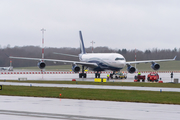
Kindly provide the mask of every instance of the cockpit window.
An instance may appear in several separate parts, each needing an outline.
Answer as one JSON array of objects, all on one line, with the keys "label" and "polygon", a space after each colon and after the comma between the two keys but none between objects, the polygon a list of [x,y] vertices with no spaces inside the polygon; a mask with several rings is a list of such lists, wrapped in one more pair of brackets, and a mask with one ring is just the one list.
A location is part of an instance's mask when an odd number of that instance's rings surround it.
[{"label": "cockpit window", "polygon": [[124,60],[124,58],[117,58],[114,60]]}]

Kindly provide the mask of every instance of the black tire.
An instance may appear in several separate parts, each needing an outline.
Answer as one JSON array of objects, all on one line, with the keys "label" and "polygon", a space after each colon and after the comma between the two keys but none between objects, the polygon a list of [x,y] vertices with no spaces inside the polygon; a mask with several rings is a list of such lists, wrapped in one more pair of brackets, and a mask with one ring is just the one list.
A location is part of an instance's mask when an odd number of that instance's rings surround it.
[{"label": "black tire", "polygon": [[85,72],[83,76],[85,79],[87,76],[87,74]]},{"label": "black tire", "polygon": [[145,82],[144,78],[142,81],[143,82]]},{"label": "black tire", "polygon": [[79,78],[82,78],[82,73],[79,73]]},{"label": "black tire", "polygon": [[117,78],[119,77],[115,76],[116,79],[119,79]]},{"label": "black tire", "polygon": [[95,73],[95,78],[97,78],[97,73]]},{"label": "black tire", "polygon": [[98,72],[97,77],[100,78],[100,73],[99,74]]},{"label": "black tire", "polygon": [[113,78],[113,74],[111,72],[110,77],[112,80]]}]

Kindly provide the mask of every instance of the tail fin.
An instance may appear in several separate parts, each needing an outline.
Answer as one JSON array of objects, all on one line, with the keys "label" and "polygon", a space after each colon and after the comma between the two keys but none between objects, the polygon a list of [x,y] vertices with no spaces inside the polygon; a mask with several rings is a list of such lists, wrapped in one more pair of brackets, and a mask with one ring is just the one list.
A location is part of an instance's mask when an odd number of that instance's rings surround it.
[{"label": "tail fin", "polygon": [[83,39],[81,31],[79,31],[80,39],[80,46],[81,54],[85,54],[86,53],[84,45]]}]

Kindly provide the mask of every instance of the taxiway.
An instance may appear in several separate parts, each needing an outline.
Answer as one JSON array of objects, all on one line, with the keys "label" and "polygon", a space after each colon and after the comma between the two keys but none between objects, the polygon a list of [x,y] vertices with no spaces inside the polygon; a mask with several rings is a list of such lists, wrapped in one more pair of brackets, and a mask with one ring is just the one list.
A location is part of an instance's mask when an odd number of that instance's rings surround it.
[{"label": "taxiway", "polygon": [[66,99],[50,98],[30,97],[8,96],[1,96],[0,94],[0,115],[1,119],[5,120],[9,120],[13,118],[13,120],[25,120],[23,119],[30,120],[50,120],[54,119],[67,120],[153,120],[151,119],[160,120],[167,120],[171,119],[172,120],[176,120],[180,118],[180,105],[153,104],[145,103],[122,102],[100,101],[88,100]]}]

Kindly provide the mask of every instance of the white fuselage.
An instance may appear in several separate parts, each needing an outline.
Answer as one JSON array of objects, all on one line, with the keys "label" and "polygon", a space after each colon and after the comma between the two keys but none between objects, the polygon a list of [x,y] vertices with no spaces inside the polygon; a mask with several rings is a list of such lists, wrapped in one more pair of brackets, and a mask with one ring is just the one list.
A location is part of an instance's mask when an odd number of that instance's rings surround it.
[{"label": "white fuselage", "polygon": [[97,63],[97,64],[101,69],[108,70],[115,70],[118,69],[116,70],[120,69],[119,70],[125,67],[126,63],[126,61],[124,57],[120,54],[116,53],[87,53],[85,54],[81,54],[79,55],[80,61],[86,62]]}]

